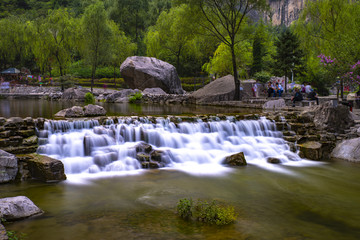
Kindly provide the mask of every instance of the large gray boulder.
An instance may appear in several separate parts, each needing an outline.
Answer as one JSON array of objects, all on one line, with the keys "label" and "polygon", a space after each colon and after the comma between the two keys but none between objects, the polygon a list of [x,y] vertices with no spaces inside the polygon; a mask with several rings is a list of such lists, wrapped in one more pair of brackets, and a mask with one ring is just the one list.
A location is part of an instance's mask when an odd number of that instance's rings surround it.
[{"label": "large gray boulder", "polygon": [[174,66],[168,63],[155,58],[147,57],[133,56],[127,58],[122,64],[120,68],[121,73],[126,83],[130,88],[143,90],[146,88],[154,88],[158,87],[162,89],[167,93],[174,94],[183,94],[184,92],[181,86],[181,83],[176,70]]},{"label": "large gray boulder", "polygon": [[18,170],[18,164],[16,156],[12,154],[6,152],[2,150],[0,150],[0,183],[4,183],[9,182],[15,180]]},{"label": "large gray boulder", "polygon": [[18,197],[14,197],[4,198],[0,199],[0,218],[2,218],[6,220],[7,221],[12,221],[19,220],[30,217],[35,215],[39,215],[43,213],[43,211],[39,208],[28,198],[24,196],[16,196]]},{"label": "large gray boulder", "polygon": [[87,89],[81,88],[69,88],[65,90],[61,97],[62,100],[71,100],[84,101],[85,99],[85,95],[87,92],[91,92]]},{"label": "large gray boulder", "polygon": [[335,106],[333,104],[330,100],[313,109],[314,115],[314,122],[315,126],[319,129],[328,131],[333,132],[343,133],[347,129],[348,129],[355,124],[354,120],[349,109],[349,107],[339,104]]},{"label": "large gray boulder", "polygon": [[191,97],[195,98],[197,103],[207,103],[211,102],[228,101],[232,101],[234,98],[234,89],[235,91],[234,79],[232,75],[228,75],[217,79],[206,85],[202,88],[196,91],[191,94]]},{"label": "large gray boulder", "polygon": [[331,158],[336,159],[344,160],[354,162],[359,162],[360,164],[360,138],[353,138],[355,139],[345,140],[338,144],[332,152],[331,154]]}]

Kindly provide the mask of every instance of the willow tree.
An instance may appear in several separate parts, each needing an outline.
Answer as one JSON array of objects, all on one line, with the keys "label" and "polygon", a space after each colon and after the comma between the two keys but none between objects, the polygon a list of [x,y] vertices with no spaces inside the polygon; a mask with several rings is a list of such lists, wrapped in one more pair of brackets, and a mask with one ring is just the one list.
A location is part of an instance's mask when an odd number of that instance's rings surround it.
[{"label": "willow tree", "polygon": [[111,29],[109,25],[106,12],[104,6],[103,2],[98,1],[93,4],[89,5],[86,9],[82,19],[83,37],[83,52],[86,60],[91,66],[91,93],[93,90],[94,81],[96,70],[100,63],[104,62],[110,53],[109,45],[112,34]]},{"label": "willow tree", "polygon": [[63,76],[67,67],[71,62],[72,54],[75,47],[76,23],[73,17],[69,13],[66,9],[58,9],[56,10],[50,11],[43,24],[42,29],[46,41],[43,41],[44,46],[49,52],[51,57],[54,61],[59,69],[60,75]]},{"label": "willow tree", "polygon": [[234,100],[240,100],[240,82],[238,76],[238,68],[236,60],[235,47],[241,40],[238,35],[240,34],[241,27],[246,21],[247,15],[252,11],[266,9],[266,0],[183,0],[186,2],[190,2],[191,6],[195,7],[204,20],[197,21],[205,31],[213,35],[217,38],[224,44],[230,48],[235,87]]},{"label": "willow tree", "polygon": [[116,89],[116,68],[120,66],[123,61],[128,57],[134,54],[136,50],[136,44],[131,42],[131,40],[126,36],[124,32],[120,30],[118,25],[115,22],[111,21],[109,23],[112,33],[112,37],[110,41],[111,51],[110,57],[109,60],[110,64],[113,66],[114,70],[114,86]]},{"label": "willow tree", "polygon": [[145,38],[145,42],[147,47],[147,55],[149,56],[156,57],[163,60],[175,63],[176,68],[179,73],[182,73],[181,59],[188,50],[189,52],[190,44],[194,37],[195,25],[190,16],[186,15],[190,10],[187,4],[183,4],[179,6],[171,8],[169,12],[163,11],[160,15],[155,26],[150,27]]}]

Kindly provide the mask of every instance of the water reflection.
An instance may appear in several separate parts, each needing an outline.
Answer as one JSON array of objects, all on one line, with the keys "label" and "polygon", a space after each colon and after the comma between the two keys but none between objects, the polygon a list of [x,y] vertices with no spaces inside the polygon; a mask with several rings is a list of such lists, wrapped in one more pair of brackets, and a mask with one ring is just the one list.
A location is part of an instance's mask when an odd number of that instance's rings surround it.
[{"label": "water reflection", "polygon": [[[176,104],[178,105],[142,104],[114,103],[96,103],[102,106],[107,110],[107,115],[168,115],[195,114],[213,114],[224,113],[222,114],[241,113],[258,112],[258,110],[254,110],[237,108],[229,108],[209,106],[186,105]],[[52,101],[37,99],[0,99],[0,117],[10,118],[11,117],[23,117],[21,118],[29,117],[38,118],[36,117],[53,118],[54,114],[63,109],[71,107],[75,105],[83,106],[85,103],[66,101]]]}]

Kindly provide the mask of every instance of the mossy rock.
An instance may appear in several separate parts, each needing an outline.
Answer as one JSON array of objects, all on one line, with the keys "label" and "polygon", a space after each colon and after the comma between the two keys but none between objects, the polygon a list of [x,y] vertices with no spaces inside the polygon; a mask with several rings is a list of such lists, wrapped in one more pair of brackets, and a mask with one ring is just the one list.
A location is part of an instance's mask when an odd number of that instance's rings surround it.
[{"label": "mossy rock", "polygon": [[222,164],[224,164],[230,166],[243,166],[247,165],[247,161],[246,160],[243,152],[242,152],[228,156],[223,160]]},{"label": "mossy rock", "polygon": [[28,154],[26,157],[27,166],[32,178],[45,182],[58,182],[64,180],[66,180],[66,176],[64,172],[64,166],[62,162],[58,160],[45,156],[37,154]]}]

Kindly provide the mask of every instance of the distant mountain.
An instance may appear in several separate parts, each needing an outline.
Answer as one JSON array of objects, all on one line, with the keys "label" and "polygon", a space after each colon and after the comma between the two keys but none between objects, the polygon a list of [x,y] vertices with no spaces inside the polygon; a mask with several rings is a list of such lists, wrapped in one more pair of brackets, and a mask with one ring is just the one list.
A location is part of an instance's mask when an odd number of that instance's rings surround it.
[{"label": "distant mountain", "polygon": [[268,21],[270,15],[270,19],[271,18],[273,25],[284,25],[288,26],[294,21],[298,19],[302,10],[305,6],[306,0],[267,0],[267,2],[270,6],[271,10],[271,12],[268,17],[266,17]]}]

